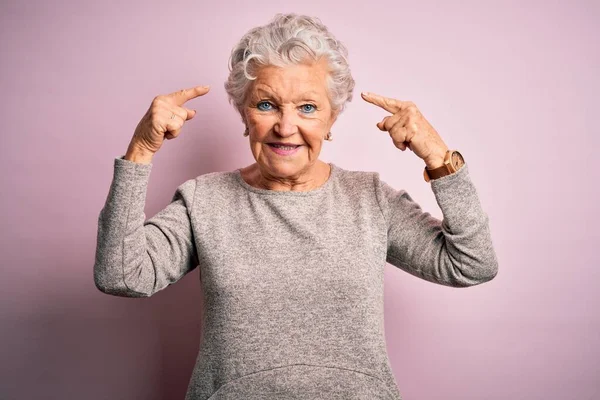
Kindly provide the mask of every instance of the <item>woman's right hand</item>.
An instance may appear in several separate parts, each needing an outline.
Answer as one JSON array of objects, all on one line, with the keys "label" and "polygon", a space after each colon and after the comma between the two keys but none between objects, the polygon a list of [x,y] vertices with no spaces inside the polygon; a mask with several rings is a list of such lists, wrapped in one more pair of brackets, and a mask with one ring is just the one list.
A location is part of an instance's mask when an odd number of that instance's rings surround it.
[{"label": "woman's right hand", "polygon": [[188,101],[199,96],[205,95],[210,90],[209,86],[199,86],[188,89],[184,89],[167,95],[160,95],[154,98],[149,108],[138,124],[130,143],[125,159],[135,158],[149,160],[161,147],[165,138],[170,140],[178,136],[183,125],[186,121],[192,119],[197,112],[182,106]]}]

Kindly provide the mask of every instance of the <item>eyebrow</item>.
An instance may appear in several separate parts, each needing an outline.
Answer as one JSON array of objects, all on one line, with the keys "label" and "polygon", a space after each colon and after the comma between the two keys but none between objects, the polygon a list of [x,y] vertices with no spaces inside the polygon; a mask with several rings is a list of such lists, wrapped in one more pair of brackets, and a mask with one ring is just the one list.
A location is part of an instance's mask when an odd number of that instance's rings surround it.
[{"label": "eyebrow", "polygon": [[[298,97],[302,100],[307,100],[316,101],[314,97],[317,96],[318,98],[318,93],[313,91],[308,91],[302,94]],[[257,88],[257,93],[261,92],[267,95],[267,97],[270,97],[278,101],[282,100],[276,95],[267,90],[259,88]]]}]

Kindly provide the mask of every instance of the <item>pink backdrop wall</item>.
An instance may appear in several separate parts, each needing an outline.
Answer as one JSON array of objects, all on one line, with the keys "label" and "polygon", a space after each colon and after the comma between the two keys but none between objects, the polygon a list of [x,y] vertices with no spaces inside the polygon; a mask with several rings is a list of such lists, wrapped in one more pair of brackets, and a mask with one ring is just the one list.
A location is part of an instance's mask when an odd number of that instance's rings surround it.
[{"label": "pink backdrop wall", "polygon": [[1,123],[0,146],[1,205],[0,256],[0,399],[183,399],[198,347],[202,306],[197,269],[173,286],[146,300],[110,297],[96,290],[92,277],[98,214],[108,193],[114,158],[124,153],[134,129],[154,96],[199,84],[212,84],[211,94],[188,103],[199,112],[177,140],[169,141],[154,159],[146,210],[149,217],[167,204],[179,183],[203,173],[238,168],[253,162],[239,118],[227,101],[223,87],[231,47],[250,27],[267,22],[277,12],[293,11],[318,16],[348,46],[356,87],[355,98],[333,128],[334,141],[326,144],[321,158],[349,169],[376,170],[394,187],[407,189],[425,210],[442,217],[430,188],[422,179],[423,162],[410,152],[401,152],[374,125],[387,113],[362,101],[359,91],[368,91],[415,102],[449,145],[463,152],[490,222],[500,267],[498,276],[489,283],[466,289],[454,289],[422,281],[388,264],[386,271],[386,335],[392,366],[404,399],[600,399],[599,228],[597,95],[600,91],[599,2],[455,2],[375,1],[351,3],[343,1],[263,2],[217,1],[89,1],[21,2],[14,0],[0,4]]}]

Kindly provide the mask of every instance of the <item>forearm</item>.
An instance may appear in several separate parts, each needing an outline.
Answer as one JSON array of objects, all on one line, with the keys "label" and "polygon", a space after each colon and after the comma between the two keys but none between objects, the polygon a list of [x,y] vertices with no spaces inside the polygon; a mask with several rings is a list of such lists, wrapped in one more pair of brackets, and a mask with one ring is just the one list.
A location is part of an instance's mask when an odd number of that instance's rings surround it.
[{"label": "forearm", "polygon": [[[145,219],[144,208],[147,184],[151,168],[150,164],[136,164],[115,160],[114,173],[113,178],[105,204],[99,215],[96,254],[94,269],[94,279],[97,287],[105,293],[129,297],[142,297],[147,296],[149,291],[148,282],[153,282],[152,269],[147,266],[149,260],[145,249],[143,224]],[[138,159],[134,153],[133,158]]]},{"label": "forearm", "polygon": [[489,226],[489,218],[482,208],[476,189],[468,174],[468,169],[466,165],[455,173],[432,181],[431,186],[444,217],[441,226],[444,237],[443,245],[440,250],[440,262],[447,262],[446,267],[440,266],[439,269],[448,271],[447,278],[457,286],[469,286],[485,282],[492,279],[497,273],[498,268],[496,256],[493,246]]},{"label": "forearm", "polygon": [[98,224],[98,238],[94,271],[94,276],[97,287],[108,294],[130,297],[148,297],[174,283],[197,266],[198,262],[191,222],[191,212],[196,186],[196,179],[190,179],[178,187],[170,203],[150,219],[146,220],[144,210],[147,186],[152,165],[132,162],[124,159],[115,159],[114,176],[105,205],[100,214]]},{"label": "forearm", "polygon": [[474,186],[470,179],[466,165],[455,173],[432,181],[432,189],[443,214],[442,221],[423,211],[407,194],[393,199],[393,206],[389,220],[388,261],[412,274],[427,280],[448,286],[463,287],[476,285],[491,280],[497,273],[498,267],[495,252],[492,245],[487,216],[482,208]]}]

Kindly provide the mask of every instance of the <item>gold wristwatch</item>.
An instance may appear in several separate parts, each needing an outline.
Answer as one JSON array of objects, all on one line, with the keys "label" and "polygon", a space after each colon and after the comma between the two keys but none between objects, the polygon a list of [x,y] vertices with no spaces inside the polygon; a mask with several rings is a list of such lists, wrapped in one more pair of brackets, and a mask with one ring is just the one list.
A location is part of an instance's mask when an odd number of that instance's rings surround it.
[{"label": "gold wristwatch", "polygon": [[464,164],[464,159],[462,155],[456,150],[448,150],[445,156],[443,165],[437,168],[431,170],[425,167],[424,172],[424,178],[426,182],[429,182],[430,180],[439,178],[444,176],[449,175],[459,170]]}]

